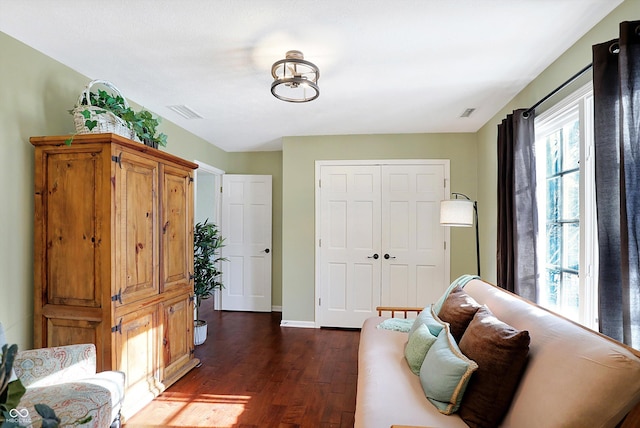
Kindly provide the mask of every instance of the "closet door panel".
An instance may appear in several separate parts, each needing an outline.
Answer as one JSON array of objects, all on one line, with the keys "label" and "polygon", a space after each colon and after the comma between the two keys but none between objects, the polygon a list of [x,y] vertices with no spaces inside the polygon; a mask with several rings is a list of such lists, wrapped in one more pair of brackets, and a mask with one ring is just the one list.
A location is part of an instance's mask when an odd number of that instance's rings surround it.
[{"label": "closet door panel", "polygon": [[375,314],[375,309],[379,304],[380,292],[380,171],[378,166],[332,166],[322,168],[321,180],[322,192],[321,202],[322,242],[322,292],[319,300],[322,326],[361,327],[364,319]]},{"label": "closet door panel", "polygon": [[439,205],[444,196],[444,167],[440,165],[418,165],[382,165],[382,242],[383,254],[382,267],[381,304],[389,306],[425,306],[437,300],[446,286],[444,275],[444,230],[439,224]]}]

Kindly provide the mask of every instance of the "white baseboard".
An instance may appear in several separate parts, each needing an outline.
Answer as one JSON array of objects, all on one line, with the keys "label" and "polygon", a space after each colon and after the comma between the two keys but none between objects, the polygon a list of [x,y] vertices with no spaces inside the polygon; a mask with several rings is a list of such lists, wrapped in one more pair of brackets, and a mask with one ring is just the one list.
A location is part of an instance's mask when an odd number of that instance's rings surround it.
[{"label": "white baseboard", "polygon": [[315,322],[305,321],[282,320],[280,326],[283,327],[288,327],[307,328],[316,328]]},{"label": "white baseboard", "polygon": [[282,312],[282,306],[272,306],[272,312]]}]

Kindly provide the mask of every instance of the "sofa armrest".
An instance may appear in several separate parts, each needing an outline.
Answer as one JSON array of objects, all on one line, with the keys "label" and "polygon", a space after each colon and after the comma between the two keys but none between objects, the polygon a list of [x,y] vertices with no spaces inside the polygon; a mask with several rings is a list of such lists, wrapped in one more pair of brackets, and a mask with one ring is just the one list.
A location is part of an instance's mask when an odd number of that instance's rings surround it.
[{"label": "sofa armrest", "polygon": [[411,311],[416,313],[416,315],[420,313],[424,308],[420,307],[421,308],[413,307],[404,307],[382,306],[378,306],[376,309],[378,313],[378,316],[382,316],[382,312],[391,312],[391,317],[395,317],[395,312],[402,312],[404,315],[405,320]]},{"label": "sofa armrest", "polygon": [[631,428],[640,426],[640,402],[628,413],[620,426],[622,428]]},{"label": "sofa armrest", "polygon": [[94,344],[81,344],[21,351],[16,356],[14,363],[15,373],[25,387],[39,387],[72,381],[96,375],[96,350]]}]

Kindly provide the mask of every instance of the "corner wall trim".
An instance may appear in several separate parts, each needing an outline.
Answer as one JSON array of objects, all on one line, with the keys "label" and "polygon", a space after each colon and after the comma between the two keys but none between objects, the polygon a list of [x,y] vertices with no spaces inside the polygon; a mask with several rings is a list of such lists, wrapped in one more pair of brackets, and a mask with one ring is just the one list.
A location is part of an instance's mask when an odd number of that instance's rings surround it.
[{"label": "corner wall trim", "polygon": [[280,326],[283,327],[287,327],[306,328],[316,328],[315,322],[307,321],[282,320]]}]

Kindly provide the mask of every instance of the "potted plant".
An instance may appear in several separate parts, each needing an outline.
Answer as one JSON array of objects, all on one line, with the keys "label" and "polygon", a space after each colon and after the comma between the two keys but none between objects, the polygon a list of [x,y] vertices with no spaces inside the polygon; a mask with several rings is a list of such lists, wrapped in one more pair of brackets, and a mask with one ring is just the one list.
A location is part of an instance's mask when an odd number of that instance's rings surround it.
[{"label": "potted plant", "polygon": [[199,308],[203,300],[210,298],[216,291],[225,288],[220,277],[222,273],[219,269],[221,262],[227,260],[221,256],[221,250],[224,245],[224,238],[221,237],[218,227],[207,220],[197,223],[194,230],[194,284],[195,304],[194,339],[195,345],[203,344],[206,339],[207,333],[207,325],[206,321],[199,319]]},{"label": "potted plant", "polygon": [[[89,100],[85,97],[80,100],[78,105],[72,110],[68,110],[71,115],[81,114],[84,121],[84,126],[91,131],[98,125],[98,116],[109,111],[126,123],[127,127],[132,130],[140,141],[146,145],[155,148],[159,146],[167,147],[167,135],[156,131],[161,119],[153,116],[148,110],[143,110],[136,112],[130,108],[128,104],[122,96],[117,93],[113,95],[104,90],[98,89],[98,92],[89,92]],[[67,145],[71,144],[73,137],[65,141]]]}]

